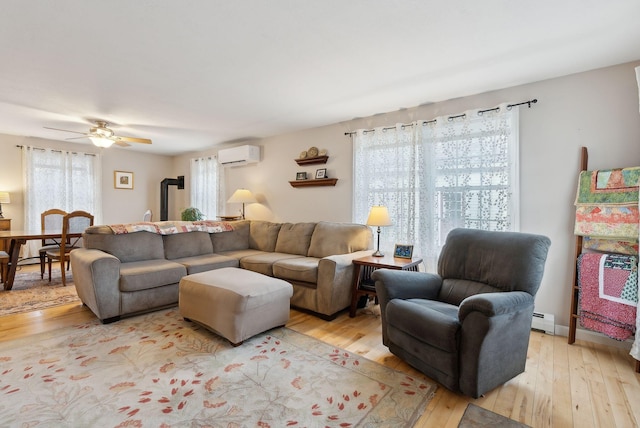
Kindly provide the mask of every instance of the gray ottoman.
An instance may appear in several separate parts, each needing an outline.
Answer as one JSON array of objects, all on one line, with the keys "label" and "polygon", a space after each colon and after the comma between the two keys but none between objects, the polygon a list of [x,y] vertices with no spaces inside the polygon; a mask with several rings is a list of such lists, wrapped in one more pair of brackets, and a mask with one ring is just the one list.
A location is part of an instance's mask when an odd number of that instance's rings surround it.
[{"label": "gray ottoman", "polygon": [[229,340],[234,346],[238,346],[247,338],[275,327],[285,325],[289,318],[290,300],[293,294],[292,285],[285,281],[243,269],[228,267],[185,276],[181,280],[179,286],[179,309],[182,316],[187,320],[195,321]]}]

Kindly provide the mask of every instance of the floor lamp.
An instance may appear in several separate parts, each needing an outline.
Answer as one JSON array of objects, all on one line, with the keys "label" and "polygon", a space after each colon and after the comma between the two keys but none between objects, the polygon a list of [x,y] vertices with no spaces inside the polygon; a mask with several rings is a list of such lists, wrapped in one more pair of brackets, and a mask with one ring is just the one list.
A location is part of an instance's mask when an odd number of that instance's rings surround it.
[{"label": "floor lamp", "polygon": [[242,203],[242,219],[245,219],[245,203],[256,203],[257,201],[253,195],[249,190],[242,188],[235,190],[232,196],[228,199],[227,203]]},{"label": "floor lamp", "polygon": [[377,250],[371,256],[378,257],[383,257],[384,255],[380,250],[380,240],[381,226],[388,226],[392,225],[387,208],[384,206],[373,206],[370,210],[368,218],[366,224],[369,226],[377,226],[377,233],[378,237],[377,244]]}]

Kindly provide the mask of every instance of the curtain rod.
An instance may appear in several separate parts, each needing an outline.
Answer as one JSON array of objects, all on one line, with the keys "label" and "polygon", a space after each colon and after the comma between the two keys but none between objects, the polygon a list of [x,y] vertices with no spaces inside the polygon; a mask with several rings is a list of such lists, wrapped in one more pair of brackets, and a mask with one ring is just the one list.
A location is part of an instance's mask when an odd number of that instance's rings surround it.
[{"label": "curtain rod", "polygon": [[[513,107],[522,105],[527,104],[529,109],[531,108],[531,104],[535,104],[539,101],[536,99],[530,100],[512,104],[508,104],[505,108],[510,109]],[[478,110],[478,115],[480,116],[484,113],[492,111],[498,111],[501,107],[497,107],[489,109]],[[457,118],[466,117],[466,114],[448,116],[447,121],[452,121]],[[426,121],[421,121],[423,126],[430,123],[435,123],[436,119]],[[410,123],[406,124],[401,124],[401,127],[409,126],[413,126],[415,123]],[[355,135],[357,132],[345,132],[344,135]],[[385,127],[381,130],[395,129],[397,127],[393,126],[394,127]],[[369,130],[365,130],[364,132],[373,132],[374,128]]]},{"label": "curtain rod", "polygon": [[[33,150],[37,150],[42,151],[50,150],[53,152],[60,153],[64,152],[62,150],[54,149],[49,149],[37,147],[32,147]],[[69,153],[76,154],[81,154],[89,156],[96,156],[96,154],[94,153],[85,153],[71,152]],[[22,149],[26,147],[22,145],[17,145],[14,147]]]}]

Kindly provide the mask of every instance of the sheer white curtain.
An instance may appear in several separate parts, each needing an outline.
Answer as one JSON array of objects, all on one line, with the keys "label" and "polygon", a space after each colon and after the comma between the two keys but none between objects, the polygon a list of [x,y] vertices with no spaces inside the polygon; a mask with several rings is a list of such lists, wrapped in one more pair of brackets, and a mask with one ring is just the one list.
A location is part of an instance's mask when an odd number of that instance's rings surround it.
[{"label": "sheer white curtain", "polygon": [[215,219],[218,213],[224,212],[224,208],[222,204],[224,197],[223,175],[215,157],[203,157],[190,160],[190,202],[191,206],[197,208],[204,214],[206,219]]},{"label": "sheer white curtain", "polygon": [[[39,230],[41,226],[40,214],[48,209],[57,208],[70,212],[76,210],[84,210],[94,215],[94,222],[100,225],[102,213],[101,178],[101,154],[84,153],[29,147],[23,147],[22,154],[24,177],[25,228],[31,230]],[[23,257],[36,257],[41,241],[29,241],[24,251]]]},{"label": "sheer white curtain", "polygon": [[509,108],[505,104],[490,110],[481,111],[469,111],[454,117],[441,117],[428,121],[418,121],[408,125],[357,131],[354,140],[354,222],[365,223],[370,205],[387,205],[394,226],[382,228],[380,247],[391,253],[396,243],[414,244],[414,255],[424,258],[428,271],[435,271],[437,258],[448,232],[455,227],[475,228],[489,230],[519,230],[518,131],[518,108]]}]

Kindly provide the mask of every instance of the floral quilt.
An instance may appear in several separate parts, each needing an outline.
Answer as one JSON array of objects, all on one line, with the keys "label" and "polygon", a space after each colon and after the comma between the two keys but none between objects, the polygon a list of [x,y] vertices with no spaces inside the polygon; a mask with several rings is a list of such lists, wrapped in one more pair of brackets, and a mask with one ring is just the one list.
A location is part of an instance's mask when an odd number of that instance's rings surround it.
[{"label": "floral quilt", "polygon": [[204,220],[202,221],[175,221],[153,222],[143,222],[124,224],[119,224],[109,225],[114,234],[123,234],[144,231],[165,235],[196,231],[204,231],[210,233],[217,233],[229,231],[234,231],[232,226],[229,222]]}]

